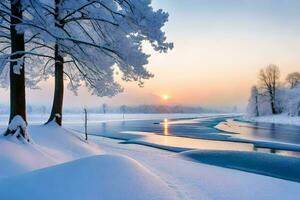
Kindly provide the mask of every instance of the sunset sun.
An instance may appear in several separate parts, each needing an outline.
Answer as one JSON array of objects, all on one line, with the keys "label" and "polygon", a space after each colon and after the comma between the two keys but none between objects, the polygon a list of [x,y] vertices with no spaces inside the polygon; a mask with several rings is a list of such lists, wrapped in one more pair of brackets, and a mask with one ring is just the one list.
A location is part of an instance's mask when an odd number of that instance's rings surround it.
[{"label": "sunset sun", "polygon": [[163,94],[161,97],[162,100],[164,101],[168,101],[170,98],[171,97],[167,94]]}]

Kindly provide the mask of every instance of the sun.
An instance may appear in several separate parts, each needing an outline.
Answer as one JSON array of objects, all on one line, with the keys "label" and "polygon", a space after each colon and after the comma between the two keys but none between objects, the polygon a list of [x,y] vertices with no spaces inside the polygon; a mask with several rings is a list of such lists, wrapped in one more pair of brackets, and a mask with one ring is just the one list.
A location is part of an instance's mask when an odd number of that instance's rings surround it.
[{"label": "sun", "polygon": [[171,97],[167,94],[163,94],[162,96],[161,94],[161,99],[164,101],[168,101],[170,98]]}]

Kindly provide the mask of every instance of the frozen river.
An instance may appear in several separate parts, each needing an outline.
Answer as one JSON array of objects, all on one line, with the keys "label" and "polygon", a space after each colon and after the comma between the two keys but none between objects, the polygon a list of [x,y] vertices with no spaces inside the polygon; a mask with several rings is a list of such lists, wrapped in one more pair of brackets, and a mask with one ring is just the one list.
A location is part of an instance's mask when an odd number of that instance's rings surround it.
[{"label": "frozen river", "polygon": [[[120,139],[131,142],[178,151],[179,152],[184,150],[193,149],[253,151],[267,152],[300,157],[300,126],[283,125],[279,125],[264,123],[253,123],[236,120],[238,116],[218,114],[126,114],[124,117],[119,114],[92,114],[88,116],[88,134]],[[64,127],[66,127],[80,132],[84,132],[84,115],[76,114],[78,115],[64,115]],[[47,116],[37,115],[33,115],[29,117],[29,124],[42,124],[47,118]],[[1,126],[5,128],[6,124],[7,116],[1,116]]]},{"label": "frozen river", "polygon": [[[89,117],[88,132],[89,134],[122,139],[127,140],[138,139],[138,143],[158,147],[165,146],[170,147],[177,147],[181,149],[237,150],[246,151],[257,151],[271,153],[275,153],[292,156],[300,157],[300,127],[288,125],[278,125],[263,123],[252,123],[235,120],[238,116],[215,114],[162,114],[146,115],[142,114],[140,115],[126,115],[124,119],[120,116],[114,115],[110,117],[101,115],[93,115]],[[82,132],[84,131],[84,127],[83,123],[75,123],[71,122],[65,124],[66,127]],[[142,141],[140,136],[145,137]]]}]

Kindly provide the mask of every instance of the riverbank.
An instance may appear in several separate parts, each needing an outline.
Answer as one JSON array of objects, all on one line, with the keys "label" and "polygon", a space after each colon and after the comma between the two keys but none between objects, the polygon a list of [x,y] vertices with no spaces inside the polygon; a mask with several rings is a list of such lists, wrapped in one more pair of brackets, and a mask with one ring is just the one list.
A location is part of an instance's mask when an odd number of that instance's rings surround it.
[{"label": "riverbank", "polygon": [[271,123],[276,124],[291,125],[300,126],[300,117],[293,117],[289,116],[286,114],[282,114],[280,115],[271,115],[267,116],[253,117],[249,117],[245,116],[241,118],[243,120],[253,122]]}]

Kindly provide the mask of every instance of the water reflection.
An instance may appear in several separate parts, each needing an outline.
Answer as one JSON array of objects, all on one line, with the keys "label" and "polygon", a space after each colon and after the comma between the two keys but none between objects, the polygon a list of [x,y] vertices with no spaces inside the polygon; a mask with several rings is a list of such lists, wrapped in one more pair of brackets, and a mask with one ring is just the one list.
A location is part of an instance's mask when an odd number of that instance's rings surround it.
[{"label": "water reflection", "polygon": [[234,136],[240,138],[257,140],[261,140],[281,142],[296,144],[300,144],[300,126],[285,125],[265,123],[253,123],[241,121],[231,119],[224,122],[222,122],[216,126],[219,129],[225,131],[236,133]]},{"label": "water reflection", "polygon": [[102,123],[102,127],[101,127],[103,132],[106,132],[107,130],[107,126],[106,122],[102,122],[101,125]]},{"label": "water reflection", "polygon": [[163,132],[165,136],[169,136],[170,135],[169,132],[169,123],[168,119],[164,119],[163,126]]},{"label": "water reflection", "polygon": [[[190,149],[217,150],[255,151],[259,152],[272,153],[300,157],[300,152],[286,151],[275,149],[256,147],[252,144],[248,144],[235,142],[227,142],[227,138],[250,139],[259,140],[287,142],[300,144],[300,128],[298,127],[272,125],[257,123],[256,124],[241,122],[233,120],[228,120],[228,117],[221,116],[217,117],[210,117],[183,119],[173,119],[164,116],[162,119],[156,120],[127,120],[100,122],[94,121],[89,123],[89,134],[93,134],[118,138],[130,139],[135,138],[140,131],[142,135],[149,134],[149,137],[144,138],[145,142],[149,143],[153,143],[157,145]],[[82,124],[66,124],[65,126],[80,131],[84,130]],[[223,130],[238,133],[240,134],[229,134],[215,128],[216,124],[220,124],[217,127]],[[135,132],[134,137],[130,136],[129,132]]]}]

